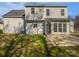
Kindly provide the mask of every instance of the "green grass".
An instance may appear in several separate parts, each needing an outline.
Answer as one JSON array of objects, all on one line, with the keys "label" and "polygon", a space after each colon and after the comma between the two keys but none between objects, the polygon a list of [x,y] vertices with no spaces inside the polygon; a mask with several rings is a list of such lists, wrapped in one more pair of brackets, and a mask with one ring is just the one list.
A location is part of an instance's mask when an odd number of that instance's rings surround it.
[{"label": "green grass", "polygon": [[61,46],[59,47],[52,47],[51,54],[51,56],[57,57],[55,56],[62,57],[78,57],[79,55],[79,46]]}]

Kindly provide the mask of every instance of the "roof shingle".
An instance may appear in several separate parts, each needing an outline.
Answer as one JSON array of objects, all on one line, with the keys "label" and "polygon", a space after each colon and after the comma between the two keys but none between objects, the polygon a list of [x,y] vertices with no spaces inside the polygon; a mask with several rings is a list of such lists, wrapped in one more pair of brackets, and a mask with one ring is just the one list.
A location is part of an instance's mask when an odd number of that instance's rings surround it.
[{"label": "roof shingle", "polygon": [[67,7],[67,5],[63,5],[57,4],[26,4],[23,6],[28,7]]},{"label": "roof shingle", "polygon": [[14,18],[22,17],[24,14],[24,10],[11,10],[11,11],[3,15],[4,18],[9,18],[16,17]]}]

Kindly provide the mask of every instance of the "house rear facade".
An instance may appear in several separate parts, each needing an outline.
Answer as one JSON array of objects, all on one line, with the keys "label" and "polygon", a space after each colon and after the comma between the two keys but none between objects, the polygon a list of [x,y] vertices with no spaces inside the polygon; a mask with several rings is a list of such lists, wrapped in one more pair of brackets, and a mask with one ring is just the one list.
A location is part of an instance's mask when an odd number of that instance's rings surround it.
[{"label": "house rear facade", "polygon": [[4,19],[4,32],[7,33],[19,33],[34,34],[69,34],[70,32],[74,32],[74,23],[71,21],[70,20],[68,17],[68,9],[66,5],[47,5],[43,4],[45,5],[41,4],[25,4],[24,7],[25,5],[25,10],[13,10],[2,16],[4,17],[3,21]]}]

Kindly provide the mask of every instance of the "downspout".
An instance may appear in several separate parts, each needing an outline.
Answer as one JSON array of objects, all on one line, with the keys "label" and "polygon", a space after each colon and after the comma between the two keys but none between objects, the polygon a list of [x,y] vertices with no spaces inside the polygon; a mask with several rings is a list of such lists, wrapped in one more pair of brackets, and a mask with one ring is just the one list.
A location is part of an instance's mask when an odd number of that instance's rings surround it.
[{"label": "downspout", "polygon": [[24,34],[26,34],[26,8],[25,6],[25,11],[24,22],[23,21],[24,27]]}]

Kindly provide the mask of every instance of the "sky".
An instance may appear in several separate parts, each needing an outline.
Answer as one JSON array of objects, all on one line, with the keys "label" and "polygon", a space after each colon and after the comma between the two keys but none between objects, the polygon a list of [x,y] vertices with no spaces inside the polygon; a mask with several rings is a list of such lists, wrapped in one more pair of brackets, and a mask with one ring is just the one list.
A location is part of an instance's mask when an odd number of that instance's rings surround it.
[{"label": "sky", "polygon": [[78,15],[79,15],[79,2],[0,2],[0,16],[2,19],[2,15],[3,15],[11,10],[24,10],[24,4],[64,4],[68,6],[68,15],[73,17],[73,18]]}]

